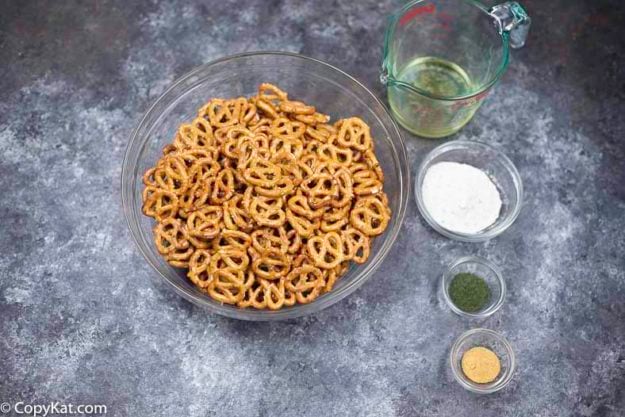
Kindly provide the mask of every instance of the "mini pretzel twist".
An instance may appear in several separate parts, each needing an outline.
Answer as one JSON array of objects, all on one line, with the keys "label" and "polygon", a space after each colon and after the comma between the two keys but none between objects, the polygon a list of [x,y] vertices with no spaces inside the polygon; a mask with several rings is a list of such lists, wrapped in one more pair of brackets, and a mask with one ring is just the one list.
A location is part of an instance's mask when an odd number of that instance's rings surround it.
[{"label": "mini pretzel twist", "polygon": [[281,137],[276,137],[271,140],[269,149],[272,155],[275,155],[283,151],[284,151],[292,155],[296,158],[299,159],[302,155],[304,151],[304,145],[302,141],[298,139]]},{"label": "mini pretzel twist", "polygon": [[320,160],[333,162],[343,166],[347,167],[351,165],[353,160],[353,155],[351,149],[347,148],[341,148],[329,143],[325,143],[320,145],[316,150]]},{"label": "mini pretzel twist", "polygon": [[303,192],[308,196],[309,204],[311,207],[315,208],[323,207],[331,204],[332,199],[338,196],[338,185],[332,176],[328,174],[319,173],[303,181],[300,186]]},{"label": "mini pretzel twist", "polygon": [[327,115],[319,113],[315,113],[311,115],[305,115],[301,114],[294,116],[295,120],[299,121],[307,125],[326,124],[331,118]]},{"label": "mini pretzel twist", "polygon": [[[221,222],[223,215],[223,209],[218,206],[206,206],[199,210],[192,212],[188,217],[186,222],[188,235],[203,241],[209,241],[218,235],[221,231]],[[195,242],[193,246],[203,246]],[[203,247],[208,247],[208,242],[207,245]]]},{"label": "mini pretzel twist", "polygon": [[166,157],[162,160],[161,164],[157,166],[153,173],[154,181],[160,188],[165,189],[179,195],[184,193],[189,186],[188,175],[188,170],[184,160],[178,155],[173,154]]},{"label": "mini pretzel twist", "polygon": [[285,228],[264,228],[255,230],[250,236],[252,244],[255,250],[262,254],[267,251],[273,249],[280,251],[282,253],[287,253],[289,248],[289,241],[287,238]]},{"label": "mini pretzel twist", "polygon": [[284,279],[280,279],[277,283],[274,280],[273,282],[264,280],[261,281],[261,285],[263,290],[264,300],[267,306],[271,310],[278,310],[284,306],[287,302],[286,298],[285,281]]},{"label": "mini pretzel twist", "polygon": [[330,269],[335,267],[343,261],[342,241],[340,236],[335,232],[330,232],[324,235],[315,236],[309,239],[307,243],[307,249],[309,255],[317,267],[325,269]]},{"label": "mini pretzel twist", "polygon": [[323,232],[337,231],[342,229],[348,224],[349,220],[350,206],[343,206],[345,207],[334,208],[328,209],[324,214],[320,223],[320,227]]},{"label": "mini pretzel twist", "polygon": [[325,284],[322,271],[318,268],[310,265],[303,265],[292,270],[287,276],[285,285],[286,289],[295,295],[298,302],[304,304],[309,303],[317,297]]},{"label": "mini pretzel twist", "polygon": [[303,238],[308,238],[314,235],[314,234],[320,227],[320,219],[312,220],[307,217],[299,215],[288,209],[286,211],[286,218],[290,226]]},{"label": "mini pretzel twist", "polygon": [[368,236],[373,236],[381,234],[387,227],[390,216],[387,209],[380,200],[374,197],[367,197],[359,200],[356,204],[350,215],[350,221],[352,225],[363,233]]},{"label": "mini pretzel twist", "polygon": [[287,275],[290,268],[290,261],[288,255],[276,249],[271,248],[264,251],[259,258],[253,261],[252,268],[256,276],[268,280],[273,280],[278,279]]},{"label": "mini pretzel twist", "polygon": [[281,177],[272,187],[256,186],[255,185],[254,190],[258,195],[270,198],[276,198],[290,195],[295,187],[293,180],[287,177]]},{"label": "mini pretzel twist", "polygon": [[254,220],[247,209],[244,204],[244,197],[241,195],[236,195],[226,202],[223,203],[224,222],[226,227],[231,230],[240,230],[248,232],[252,231],[255,226]]},{"label": "mini pretzel twist", "polygon": [[252,199],[249,210],[252,217],[258,225],[273,227],[278,227],[284,224],[286,220],[285,212],[282,209],[282,200],[280,199],[257,196]]},{"label": "mini pretzel twist", "polygon": [[179,149],[191,149],[209,147],[213,145],[214,143],[213,129],[210,123],[205,119],[201,117],[197,117],[191,124],[185,124],[181,125],[174,141],[174,146]]},{"label": "mini pretzel twist", "polygon": [[291,229],[286,232],[286,237],[288,244],[287,249],[287,253],[291,254],[295,254],[299,253],[300,249],[302,248],[303,240],[301,236],[296,229]]},{"label": "mini pretzel twist", "polygon": [[280,102],[279,109],[280,110],[285,113],[292,113],[298,115],[311,115],[315,114],[315,109],[313,106],[309,106],[304,103],[296,101],[289,101],[285,100],[285,101]]},{"label": "mini pretzel twist", "polygon": [[288,209],[296,215],[303,216],[310,220],[318,219],[318,218],[322,217],[325,211],[324,208],[320,208],[314,209],[310,206],[308,199],[305,195],[299,192],[297,194],[289,198],[287,204]]},{"label": "mini pretzel twist", "polygon": [[258,280],[254,275],[252,271],[247,272],[251,277],[252,284],[248,286],[245,286],[245,292],[242,298],[237,302],[237,306],[241,308],[246,308],[251,307],[257,309],[267,309],[267,303],[265,299],[265,295],[263,289]]},{"label": "mini pretzel twist", "polygon": [[295,139],[299,138],[303,136],[306,130],[306,125],[301,122],[288,120],[290,119],[281,117],[272,121],[271,128],[271,133],[273,137],[284,139]]},{"label": "mini pretzel twist", "polygon": [[168,218],[157,224],[154,230],[155,241],[158,252],[173,266],[182,268],[188,266],[188,260],[192,255],[194,250],[185,235],[185,231],[180,220],[176,219]]},{"label": "mini pretzel twist", "polygon": [[323,124],[312,126],[308,125],[305,133],[307,137],[311,139],[316,140],[322,143],[328,143],[330,138],[337,136],[337,129],[333,126],[329,125]]},{"label": "mini pretzel twist", "polygon": [[259,86],[258,93],[258,98],[270,102],[279,102],[287,100],[287,93],[280,89],[274,85],[267,83],[263,83]]},{"label": "mini pretzel twist", "polygon": [[338,187],[338,196],[331,201],[332,207],[337,208],[345,207],[350,205],[354,197],[353,184],[352,176],[348,170],[343,167],[335,172],[333,176],[335,180]]},{"label": "mini pretzel twist", "polygon": [[212,247],[213,253],[218,252],[224,250],[236,249],[240,251],[246,251],[250,247],[251,243],[251,238],[249,234],[240,231],[224,229],[218,237],[212,241]]},{"label": "mini pretzel twist", "polygon": [[212,279],[207,287],[207,292],[212,298],[221,303],[228,304],[235,304],[244,298],[246,288],[244,280],[244,271],[231,268],[223,268],[212,272]]},{"label": "mini pretzel twist", "polygon": [[252,185],[269,188],[275,185],[281,179],[281,172],[279,167],[272,163],[257,157],[250,161],[249,167],[246,168],[243,175],[246,181]]},{"label": "mini pretzel twist", "polygon": [[371,147],[371,139],[369,126],[359,118],[355,117],[341,120],[338,124],[339,128],[337,139],[338,144],[345,147],[351,147],[361,151],[365,151]]},{"label": "mini pretzel twist", "polygon": [[367,168],[352,172],[353,190],[354,194],[360,196],[367,195],[376,194],[382,191],[383,185],[374,171],[370,170]]},{"label": "mini pretzel twist", "polygon": [[[205,112],[212,126],[217,127],[233,126],[239,122],[240,113],[241,113],[242,102],[237,99],[228,100],[218,99],[213,99],[205,106]],[[204,113],[201,109],[200,114]]]},{"label": "mini pretzel twist", "polygon": [[165,190],[150,186],[147,186],[143,192],[143,201],[144,201],[142,209],[145,215],[156,219],[161,222],[169,218],[173,218],[178,210],[179,202],[178,198],[175,193]]},{"label": "mini pretzel twist", "polygon": [[349,253],[348,258],[357,263],[362,264],[368,259],[370,252],[370,238],[359,230],[352,227],[342,230],[341,235],[342,239],[347,245],[349,249]]},{"label": "mini pretzel twist", "polygon": [[202,289],[207,287],[212,279],[212,276],[209,271],[210,261],[211,257],[209,252],[203,249],[199,249],[194,252],[189,261],[189,270],[187,275],[194,284]]},{"label": "mini pretzel twist", "polygon": [[211,273],[215,273],[221,269],[228,268],[235,270],[245,270],[249,263],[249,258],[245,250],[229,247],[230,248],[225,248],[218,251],[212,255],[210,263],[210,269]]},{"label": "mini pretzel twist", "polygon": [[211,201],[216,204],[220,204],[224,202],[229,200],[234,194],[235,182],[234,173],[231,168],[226,168],[221,170],[215,179],[211,195]]}]

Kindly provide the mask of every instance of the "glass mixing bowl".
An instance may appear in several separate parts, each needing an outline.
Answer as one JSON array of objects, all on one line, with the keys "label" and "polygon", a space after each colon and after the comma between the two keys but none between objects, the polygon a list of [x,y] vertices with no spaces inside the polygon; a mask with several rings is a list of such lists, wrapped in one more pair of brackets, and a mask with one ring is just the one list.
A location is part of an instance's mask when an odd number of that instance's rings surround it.
[{"label": "glass mixing bowl", "polygon": [[[400,132],[385,107],[378,98],[359,82],[344,72],[321,61],[290,53],[267,52],[263,53],[249,53],[223,58],[199,67],[175,81],[148,110],[133,133],[124,157],[121,182],[123,208],[132,236],[146,260],[169,286],[186,299],[215,313],[234,318],[248,320],[277,320],[297,317],[317,312],[339,301],[354,291],[368,279],[386,256],[397,237],[405,214],[409,187],[409,172],[405,147]],[[353,264],[350,269],[337,283],[332,291],[317,298],[314,302],[273,311],[243,309],[217,302],[197,289],[185,276],[185,270],[172,267],[159,255],[153,242],[153,220],[142,214],[142,174],[158,160],[163,146],[172,141],[179,125],[192,119],[200,107],[211,98],[220,97],[225,98],[254,95],[261,82],[273,83],[289,93],[289,97],[314,105],[319,111],[330,115],[333,120],[357,115],[369,124],[375,143],[375,151],[385,173],[384,191],[388,194],[392,216],[386,231],[374,240],[368,261],[361,265]]]}]

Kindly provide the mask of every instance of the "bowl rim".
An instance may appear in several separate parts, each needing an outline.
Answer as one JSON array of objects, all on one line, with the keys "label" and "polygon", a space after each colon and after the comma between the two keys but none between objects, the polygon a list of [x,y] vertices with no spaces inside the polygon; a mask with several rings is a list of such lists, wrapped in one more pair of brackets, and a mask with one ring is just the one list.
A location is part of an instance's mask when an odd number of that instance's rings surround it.
[{"label": "bowl rim", "polygon": [[[427,223],[437,232],[449,238],[464,242],[474,243],[487,241],[499,235],[508,229],[518,217],[522,208],[524,191],[521,177],[515,165],[503,152],[496,148],[480,141],[462,140],[451,140],[432,149],[424,158],[420,164],[415,177],[414,186],[414,190],[416,201],[419,211]],[[421,185],[424,177],[433,159],[449,151],[450,150],[476,148],[492,152],[502,163],[512,178],[515,186],[516,202],[507,217],[499,224],[495,227],[488,229],[484,232],[470,233],[455,232],[447,229],[440,225],[429,213],[423,201]]]},{"label": "bowl rim", "polygon": [[[410,176],[407,153],[404,139],[398,126],[385,105],[372,91],[355,78],[339,68],[318,59],[291,52],[277,51],[250,51],[242,53],[225,56],[200,65],[173,81],[142,115],[132,132],[124,154],[121,173],[121,192],[122,208],[132,239],[145,260],[165,283],[179,295],[196,305],[219,315],[231,318],[250,321],[275,321],[296,318],[318,312],[338,302],[355,291],[368,280],[386,257],[398,236],[405,217],[410,187]],[[359,277],[340,289],[330,292],[327,297],[321,297],[311,303],[298,305],[293,308],[286,308],[275,311],[246,309],[212,303],[205,297],[177,285],[161,272],[152,261],[142,246],[138,230],[132,223],[135,215],[131,201],[134,202],[134,183],[136,179],[131,171],[133,145],[137,142],[143,128],[154,115],[155,110],[162,104],[171,101],[170,96],[173,91],[190,79],[205,71],[212,66],[255,56],[281,56],[303,60],[320,65],[345,77],[368,94],[369,98],[381,108],[386,116],[389,127],[389,137],[394,136],[398,139],[394,142],[389,139],[394,160],[397,160],[399,197],[399,203],[395,214],[396,220],[392,228],[388,230],[389,236],[374,258],[369,261]],[[128,196],[124,191],[129,188],[133,190]],[[135,174],[139,167],[135,167]]]},{"label": "bowl rim", "polygon": [[[490,329],[482,328],[475,328],[467,331],[460,335],[455,341],[450,349],[449,360],[453,375],[457,382],[466,389],[472,392],[480,394],[488,394],[496,392],[507,386],[512,379],[516,368],[516,358],[511,345],[508,341],[502,334]],[[467,339],[478,334],[482,334],[499,341],[503,345],[510,362],[507,372],[501,380],[486,384],[477,384],[469,380],[464,375],[462,369],[458,367],[454,358],[459,349],[461,344]]]},{"label": "bowl rim", "polygon": [[[504,303],[507,292],[505,280],[499,267],[492,262],[484,258],[476,256],[465,256],[456,260],[449,265],[441,277],[441,285],[445,301],[452,311],[460,316],[477,319],[486,318],[492,315],[499,310]],[[489,306],[482,311],[474,313],[464,311],[455,305],[451,299],[446,283],[452,279],[451,272],[454,268],[467,263],[477,263],[482,265],[492,271],[496,278],[500,289],[500,295],[496,300],[492,300]]]}]

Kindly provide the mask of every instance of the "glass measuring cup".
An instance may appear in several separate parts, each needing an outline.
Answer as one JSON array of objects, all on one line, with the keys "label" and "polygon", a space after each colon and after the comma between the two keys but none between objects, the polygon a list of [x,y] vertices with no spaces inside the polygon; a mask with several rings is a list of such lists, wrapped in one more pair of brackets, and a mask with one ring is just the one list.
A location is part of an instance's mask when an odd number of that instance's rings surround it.
[{"label": "glass measuring cup", "polygon": [[438,138],[453,134],[469,122],[491,88],[495,85],[506,70],[509,60],[509,47],[518,48],[523,47],[530,25],[530,18],[522,7],[517,2],[508,2],[488,8],[475,0],[416,0],[410,2],[390,17],[385,39],[381,81],[386,84],[390,108],[396,120],[407,129],[418,136]]}]

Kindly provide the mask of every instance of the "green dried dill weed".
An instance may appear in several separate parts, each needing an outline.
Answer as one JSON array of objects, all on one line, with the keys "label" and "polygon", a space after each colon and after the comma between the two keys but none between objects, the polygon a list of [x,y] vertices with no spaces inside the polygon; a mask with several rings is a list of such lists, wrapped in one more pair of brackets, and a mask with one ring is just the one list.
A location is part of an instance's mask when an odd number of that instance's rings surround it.
[{"label": "green dried dill weed", "polygon": [[471,273],[457,273],[451,281],[449,288],[449,294],[452,301],[458,308],[466,312],[473,313],[481,310],[487,305],[491,297],[491,291],[485,280],[479,276]]}]

